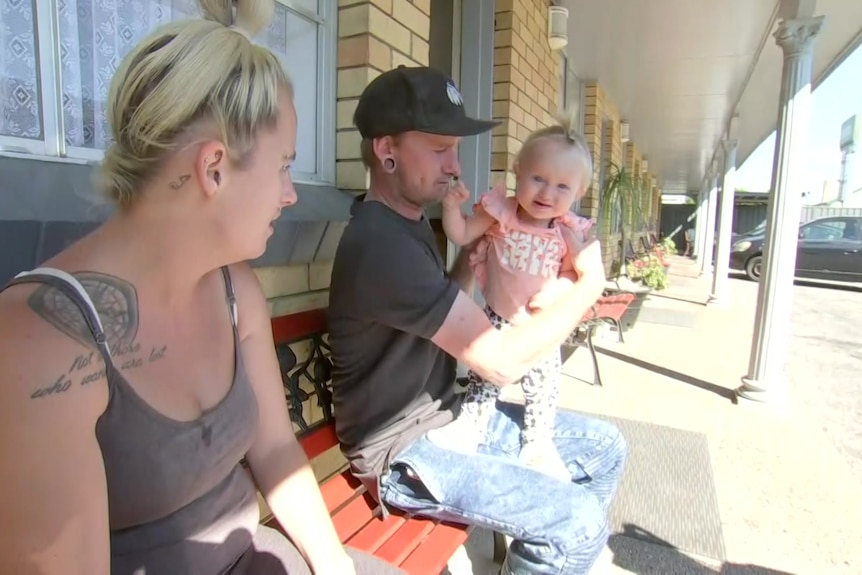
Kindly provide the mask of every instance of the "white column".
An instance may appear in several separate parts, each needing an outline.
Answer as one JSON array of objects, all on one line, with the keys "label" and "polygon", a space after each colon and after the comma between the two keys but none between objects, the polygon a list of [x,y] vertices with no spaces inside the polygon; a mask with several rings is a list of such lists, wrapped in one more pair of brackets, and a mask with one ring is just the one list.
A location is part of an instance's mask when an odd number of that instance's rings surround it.
[{"label": "white column", "polygon": [[774,36],[784,53],[772,186],[768,204],[765,242],[766,246],[759,287],[749,371],[737,393],[740,398],[756,401],[767,401],[774,396],[781,398],[786,391],[783,374],[791,329],[792,298],[802,194],[805,189],[810,112],[812,64],[814,39],[823,24],[823,16],[782,20]]},{"label": "white column", "polygon": [[701,273],[713,273],[712,261],[718,198],[717,175],[711,173],[708,180],[708,189],[706,211],[706,223],[701,255]]},{"label": "white column", "polygon": [[725,157],[720,209],[717,250],[716,255],[715,272],[713,276],[712,292],[709,298],[710,303],[721,305],[727,303],[728,295],[728,281],[732,226],[734,207],[737,140],[732,139],[722,141]]},{"label": "white column", "polygon": [[702,185],[700,190],[698,191],[694,226],[695,228],[694,243],[692,250],[692,257],[699,262],[701,256],[703,235],[705,232],[705,221],[706,215],[705,205],[706,201],[705,199],[706,195]]}]

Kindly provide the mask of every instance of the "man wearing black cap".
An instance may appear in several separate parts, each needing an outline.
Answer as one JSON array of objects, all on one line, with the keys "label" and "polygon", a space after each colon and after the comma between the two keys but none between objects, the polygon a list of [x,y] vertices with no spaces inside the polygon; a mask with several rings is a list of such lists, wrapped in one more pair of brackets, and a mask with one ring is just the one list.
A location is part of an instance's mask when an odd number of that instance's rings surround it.
[{"label": "man wearing black cap", "polygon": [[577,261],[578,282],[560,278],[562,297],[517,326],[503,332],[494,329],[481,308],[471,299],[472,277],[464,249],[450,272],[446,271],[423,208],[442,200],[461,173],[456,149],[461,138],[488,131],[497,123],[468,118],[456,85],[442,73],[427,67],[400,67],[376,77],[362,93],[353,119],[362,137],[361,156],[372,177],[369,192],[356,200],[335,257],[330,288],[329,325],[333,364],[333,397],[338,437],[353,472],[385,506],[417,514],[485,527],[514,537],[502,573],[587,573],[608,539],[606,514],[623,466],[626,443],[613,425],[560,410],[554,440],[573,477],[568,483],[520,465],[517,458],[523,406],[499,402],[485,441],[475,454],[456,453],[434,443],[434,431],[452,420],[460,405],[454,390],[455,358],[501,387],[514,381],[570,333],[601,292],[605,277],[598,243],[579,246]]}]

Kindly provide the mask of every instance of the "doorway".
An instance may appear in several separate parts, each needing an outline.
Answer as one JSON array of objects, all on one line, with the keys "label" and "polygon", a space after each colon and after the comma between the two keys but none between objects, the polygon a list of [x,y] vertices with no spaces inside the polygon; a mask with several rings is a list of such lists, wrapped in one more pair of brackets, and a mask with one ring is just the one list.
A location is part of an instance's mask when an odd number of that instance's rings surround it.
[{"label": "doorway", "polygon": [[[461,0],[434,0],[431,4],[429,43],[429,66],[445,73],[453,80],[456,86],[460,86],[461,23]],[[442,228],[441,214],[437,205],[433,209],[427,211],[428,217],[435,232],[438,248],[449,268],[453,264],[457,248],[447,240]]]},{"label": "doorway", "polygon": [[454,81],[456,85],[460,86],[461,20],[461,0],[434,0],[431,4],[429,48],[429,65],[445,73]]}]

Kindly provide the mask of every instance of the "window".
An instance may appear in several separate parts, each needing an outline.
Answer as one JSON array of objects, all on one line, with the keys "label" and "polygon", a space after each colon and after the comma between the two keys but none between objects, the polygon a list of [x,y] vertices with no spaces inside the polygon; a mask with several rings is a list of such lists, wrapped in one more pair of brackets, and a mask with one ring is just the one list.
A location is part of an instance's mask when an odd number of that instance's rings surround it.
[{"label": "window", "polygon": [[578,131],[582,133],[584,128],[583,91],[583,84],[571,68],[569,60],[567,56],[561,55],[561,72],[560,70],[561,92],[562,96],[561,100],[563,107],[567,112],[576,111],[578,115]]},{"label": "window", "polygon": [[803,225],[800,229],[799,238],[811,241],[828,241],[843,240],[858,241],[862,240],[862,228],[860,220],[854,219],[833,219],[816,221]]},{"label": "window", "polygon": [[[196,0],[0,0],[0,150],[54,157],[66,157],[99,161],[111,137],[105,116],[106,98],[113,74],[122,59],[134,45],[159,24],[198,16]],[[335,0],[277,0],[275,15],[270,26],[256,37],[255,41],[268,47],[278,55],[294,82],[298,118],[297,156],[293,174],[297,181],[334,183],[335,37]]]},{"label": "window", "polygon": [[[560,54],[560,89],[562,108],[565,113],[577,112],[577,118],[576,129],[582,134],[584,130],[584,112],[582,103],[582,83],[570,68],[568,57],[563,53]],[[575,211],[581,210],[581,199],[578,199],[573,207]],[[600,185],[602,175],[600,173]]]},{"label": "window", "polygon": [[800,239],[819,241],[830,241],[844,238],[845,226],[846,222],[842,220],[826,220],[828,221],[815,222],[805,226],[800,231]]}]

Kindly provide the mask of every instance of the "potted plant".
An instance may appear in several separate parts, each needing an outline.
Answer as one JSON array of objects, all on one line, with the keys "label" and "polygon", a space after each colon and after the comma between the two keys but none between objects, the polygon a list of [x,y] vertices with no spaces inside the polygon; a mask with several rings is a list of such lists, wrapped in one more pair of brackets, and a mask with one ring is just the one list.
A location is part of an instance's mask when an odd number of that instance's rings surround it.
[{"label": "potted plant", "polygon": [[[631,277],[629,262],[638,260],[636,254],[627,255],[630,240],[642,219],[639,182],[627,169],[612,162],[607,165],[607,177],[601,192],[598,232],[598,236],[603,245],[618,246],[613,256],[610,279],[615,283],[614,287],[609,287],[606,291],[627,292],[635,294],[635,299],[630,305],[621,319],[621,329],[626,330],[634,324],[644,301],[650,290],[649,287]],[[614,241],[619,233],[619,242]]]},{"label": "potted plant", "polygon": [[[606,245],[617,246],[617,251],[613,255],[611,273],[613,277],[625,277],[627,273],[625,264],[627,257],[626,250],[636,215],[636,189],[635,180],[625,168],[611,162],[607,165],[607,175],[600,196],[600,207],[598,225],[598,235],[601,242]],[[619,233],[619,242],[614,241]]]},{"label": "potted plant", "polygon": [[673,239],[669,237],[665,237],[658,243],[656,247],[660,249],[664,255],[671,254],[678,254],[677,248]]},{"label": "potted plant", "polygon": [[668,284],[668,280],[667,271],[669,266],[664,260],[660,251],[655,252],[643,255],[628,264],[628,274],[631,279],[639,282],[653,290],[661,290],[666,288]]}]

